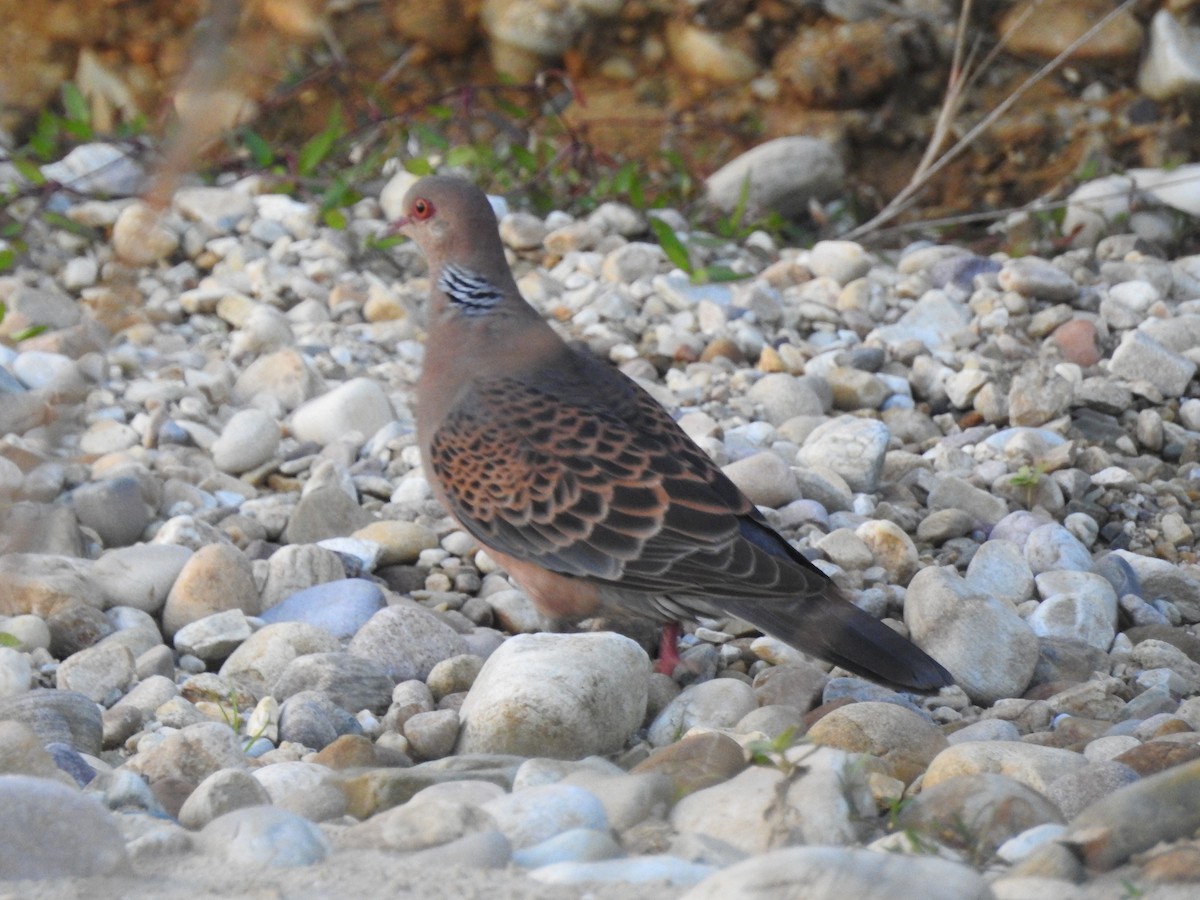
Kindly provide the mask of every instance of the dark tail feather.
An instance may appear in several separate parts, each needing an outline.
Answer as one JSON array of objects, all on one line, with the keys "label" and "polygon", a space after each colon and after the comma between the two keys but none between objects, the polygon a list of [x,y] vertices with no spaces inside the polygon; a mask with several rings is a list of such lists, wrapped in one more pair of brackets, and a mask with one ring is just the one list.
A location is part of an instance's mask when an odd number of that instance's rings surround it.
[{"label": "dark tail feather", "polygon": [[795,600],[788,606],[746,601],[723,601],[721,607],[802,651],[835,664],[865,678],[910,690],[930,692],[954,683],[953,676],[942,666],[917,646],[847,600],[835,594],[830,585],[831,596]]}]

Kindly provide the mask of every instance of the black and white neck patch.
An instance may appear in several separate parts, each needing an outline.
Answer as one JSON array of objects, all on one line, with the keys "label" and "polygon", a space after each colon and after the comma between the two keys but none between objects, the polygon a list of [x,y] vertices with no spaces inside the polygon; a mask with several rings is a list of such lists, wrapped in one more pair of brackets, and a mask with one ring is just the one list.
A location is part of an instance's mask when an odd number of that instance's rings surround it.
[{"label": "black and white neck patch", "polygon": [[443,268],[436,285],[460,311],[469,316],[486,314],[496,307],[503,299],[501,291],[483,276],[473,271],[451,264],[446,264]]}]

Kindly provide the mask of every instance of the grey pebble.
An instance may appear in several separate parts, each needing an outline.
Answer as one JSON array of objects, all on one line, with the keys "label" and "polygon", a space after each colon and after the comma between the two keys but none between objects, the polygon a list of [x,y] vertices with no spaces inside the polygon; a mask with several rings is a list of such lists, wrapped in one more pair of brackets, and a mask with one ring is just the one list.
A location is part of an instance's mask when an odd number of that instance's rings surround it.
[{"label": "grey pebble", "polygon": [[329,841],[317,826],[294,813],[271,806],[249,806],[225,813],[206,824],[197,835],[196,842],[200,850],[214,858],[234,865],[275,868],[287,868],[311,865],[325,859],[332,851]]},{"label": "grey pebble", "polygon": [[0,805],[5,810],[0,827],[0,878],[7,880],[48,878],[70,876],[82,877],[129,874],[131,869],[121,834],[112,816],[100,806],[74,789],[45,779],[22,775],[0,775]]}]

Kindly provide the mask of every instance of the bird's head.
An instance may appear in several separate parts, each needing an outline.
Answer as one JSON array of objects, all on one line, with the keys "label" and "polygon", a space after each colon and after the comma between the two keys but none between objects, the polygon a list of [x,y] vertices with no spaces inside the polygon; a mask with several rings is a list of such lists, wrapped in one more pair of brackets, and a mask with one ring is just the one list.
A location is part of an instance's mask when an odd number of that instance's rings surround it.
[{"label": "bird's head", "polygon": [[498,236],[496,216],[485,194],[470,182],[447,176],[426,176],[411,186],[404,199],[402,216],[392,223],[391,230],[400,232],[411,238],[419,247],[433,269],[448,261],[469,264],[475,260],[503,261],[503,249]]}]

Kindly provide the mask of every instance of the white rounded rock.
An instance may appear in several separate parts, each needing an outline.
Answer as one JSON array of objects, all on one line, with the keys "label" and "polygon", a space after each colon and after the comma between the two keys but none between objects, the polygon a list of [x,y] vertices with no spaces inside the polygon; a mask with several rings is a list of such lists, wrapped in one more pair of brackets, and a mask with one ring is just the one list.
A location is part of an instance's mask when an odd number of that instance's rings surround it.
[{"label": "white rounded rock", "polygon": [[946,667],[973,702],[987,706],[999,699],[1020,696],[1031,680],[1038,657],[1038,639],[1028,624],[1018,616],[1010,603],[979,591],[951,568],[930,566],[918,572],[907,586],[904,619],[914,642]]},{"label": "white rounded rock", "polygon": [[672,743],[691,728],[732,728],[745,715],[758,707],[757,699],[751,686],[735,679],[721,678],[690,685],[669,703],[649,727],[648,737],[652,745],[663,746]]},{"label": "white rounded rock", "polygon": [[222,471],[232,474],[241,474],[257,467],[270,459],[278,448],[280,440],[280,428],[273,418],[259,409],[250,408],[240,411],[229,419],[211,450],[214,464]]},{"label": "white rounded rock", "polygon": [[292,432],[300,440],[311,440],[323,446],[332,443],[353,430],[368,438],[381,428],[395,419],[396,415],[386,394],[376,381],[366,378],[355,378],[306,403],[296,410],[291,421]]},{"label": "white rounded rock", "polygon": [[476,679],[460,711],[462,723],[457,753],[499,753],[572,759],[617,752],[640,725],[645,714],[650,670],[648,656],[636,642],[614,633],[516,635],[500,646],[488,659]]},{"label": "white rounded rock", "polygon": [[[32,672],[28,657],[23,653],[10,647],[0,646],[0,698],[4,698],[27,692],[30,688]],[[0,624],[0,632],[5,632],[7,626]]]}]

